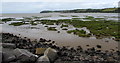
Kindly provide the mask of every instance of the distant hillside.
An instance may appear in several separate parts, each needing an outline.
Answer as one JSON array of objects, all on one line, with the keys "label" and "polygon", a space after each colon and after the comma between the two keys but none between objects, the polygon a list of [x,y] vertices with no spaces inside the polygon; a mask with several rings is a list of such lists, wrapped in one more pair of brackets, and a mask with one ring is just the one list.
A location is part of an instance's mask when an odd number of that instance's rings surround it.
[{"label": "distant hillside", "polygon": [[49,11],[43,11],[39,13],[119,13],[118,8],[105,8],[103,9],[80,9],[68,10],[63,10],[55,11],[51,11],[47,10]]}]

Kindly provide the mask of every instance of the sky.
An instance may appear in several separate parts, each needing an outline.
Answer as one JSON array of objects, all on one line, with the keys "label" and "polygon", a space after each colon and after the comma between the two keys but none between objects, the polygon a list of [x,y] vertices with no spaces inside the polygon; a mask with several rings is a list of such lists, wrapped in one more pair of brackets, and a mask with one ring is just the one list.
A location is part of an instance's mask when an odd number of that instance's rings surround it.
[{"label": "sky", "polygon": [[107,8],[114,7],[118,7],[118,4],[119,0],[2,0],[0,4],[0,13],[38,13],[45,10],[64,10],[79,9],[85,9],[92,8],[96,9]]}]

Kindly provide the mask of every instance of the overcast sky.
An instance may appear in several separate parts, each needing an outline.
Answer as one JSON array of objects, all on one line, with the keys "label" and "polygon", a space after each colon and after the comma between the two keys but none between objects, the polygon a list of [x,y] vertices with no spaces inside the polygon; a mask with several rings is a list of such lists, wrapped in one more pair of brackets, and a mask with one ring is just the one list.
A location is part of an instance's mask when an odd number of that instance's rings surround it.
[{"label": "overcast sky", "polygon": [[63,10],[76,9],[80,9],[95,8],[97,9],[102,8],[117,7],[118,7],[118,4],[119,0],[2,0],[2,5],[0,5],[0,8],[2,8],[2,10],[0,10],[0,14],[1,12],[4,13],[39,13],[40,11],[47,10]]}]

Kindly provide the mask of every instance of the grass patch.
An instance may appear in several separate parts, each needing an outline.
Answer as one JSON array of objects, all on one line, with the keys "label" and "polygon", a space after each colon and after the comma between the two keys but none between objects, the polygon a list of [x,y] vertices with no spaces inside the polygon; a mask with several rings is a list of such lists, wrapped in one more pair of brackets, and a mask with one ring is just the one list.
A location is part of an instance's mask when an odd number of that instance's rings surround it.
[{"label": "grass patch", "polygon": [[55,25],[53,24],[58,22],[55,20],[40,20],[41,24],[51,25]]},{"label": "grass patch", "polygon": [[86,34],[86,31],[82,30],[76,30],[78,29],[74,30],[70,30],[66,32],[70,34],[71,33],[72,33],[79,36],[80,37],[90,37],[90,34]]},{"label": "grass patch", "polygon": [[47,30],[52,31],[56,31],[58,30],[54,28],[56,27],[48,27]]},{"label": "grass patch", "polygon": [[68,25],[66,25],[62,24],[61,27],[61,28],[66,27],[68,27]]},{"label": "grass patch", "polygon": [[82,19],[87,19],[92,21],[96,21],[96,19],[92,16],[87,16],[84,18]]},{"label": "grass patch", "polygon": [[17,26],[24,25],[26,23],[20,22],[17,22],[9,24],[10,25]]},{"label": "grass patch", "polygon": [[94,18],[97,20],[106,20],[103,18]]},{"label": "grass patch", "polygon": [[[119,40],[120,42],[120,31],[118,27],[119,27],[120,23],[120,22],[116,22],[111,20],[106,20],[102,18],[95,18],[91,16],[87,16],[87,19],[91,19],[91,21],[85,21],[73,19],[66,19],[52,20],[43,20],[40,22],[46,23],[50,22],[59,24],[64,23],[72,25],[77,28],[86,27],[88,28],[86,29],[89,29],[91,34],[93,34],[97,37],[103,38],[107,37],[105,38],[109,37],[113,37],[113,36],[117,39],[114,39],[118,41]],[[66,27],[69,25],[63,25],[60,27]],[[98,19],[98,21],[95,20]],[[70,33],[69,31],[68,33]],[[101,20],[102,19],[104,20]]]},{"label": "grass patch", "polygon": [[80,16],[72,15],[70,16],[74,17],[78,17]]},{"label": "grass patch", "polygon": [[67,28],[63,28],[62,30],[69,30]]},{"label": "grass patch", "polygon": [[1,22],[6,22],[14,20],[14,18],[5,18],[1,20],[3,21]]}]

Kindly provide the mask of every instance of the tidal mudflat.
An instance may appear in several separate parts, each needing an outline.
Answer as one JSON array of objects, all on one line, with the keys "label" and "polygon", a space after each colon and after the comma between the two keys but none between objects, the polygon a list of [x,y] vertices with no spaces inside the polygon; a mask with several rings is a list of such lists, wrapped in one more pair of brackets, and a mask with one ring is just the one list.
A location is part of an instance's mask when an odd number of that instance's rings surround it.
[{"label": "tidal mudflat", "polygon": [[[108,50],[112,49],[117,50],[118,44],[115,40],[115,37],[111,34],[116,33],[116,34],[119,32],[116,32],[117,28],[115,29],[115,33],[113,30],[112,29],[110,33],[106,33],[107,31],[109,32],[109,30],[106,30],[108,26],[110,27],[112,28],[117,27],[117,22],[116,24],[117,18],[117,14],[113,13],[114,14],[110,13],[62,13],[64,14],[56,13],[42,13],[40,14],[3,14],[3,17],[0,17],[4,19],[5,18],[14,18],[12,19],[7,19],[12,21],[10,21],[2,24],[0,24],[2,27],[2,32],[12,33],[17,35],[20,34],[22,34],[19,36],[28,37],[32,39],[39,39],[41,37],[47,39],[54,40],[60,46],[72,46],[70,47],[80,46],[84,48],[82,49],[87,49],[86,45],[90,45],[90,47],[94,47],[99,44],[100,45],[102,46],[101,50]],[[91,23],[95,23],[99,26],[102,26],[98,28],[94,26],[98,26]],[[109,26],[112,23],[114,23],[113,26]],[[98,32],[102,30],[102,31],[104,30],[106,32]],[[78,24],[76,23],[84,23],[82,24]],[[90,25],[92,26],[84,26],[86,25]],[[113,20],[108,20],[112,18]],[[100,24],[105,24],[103,25],[99,25]],[[120,39],[116,39],[117,40],[119,40]],[[77,22],[80,21],[82,22]],[[104,22],[99,22],[102,21]],[[97,29],[92,29],[95,28]],[[84,31],[79,31],[82,30]],[[106,25],[105,23],[106,21]],[[73,21],[70,21],[71,20]],[[104,26],[105,25],[107,26]],[[102,29],[103,28],[105,29]],[[112,35],[109,35],[110,34]],[[104,36],[105,35],[107,36]]]},{"label": "tidal mudflat", "polygon": [[74,62],[91,63],[101,63],[101,62],[105,63],[110,62],[115,63],[119,63],[118,58],[119,58],[118,43],[120,40],[120,36],[118,28],[119,23],[117,19],[118,19],[117,14],[113,13],[42,13],[38,14],[3,14],[3,15],[0,20],[0,33],[2,36],[2,40],[1,38],[2,43],[0,43],[1,47],[3,50],[3,52],[0,52],[0,54],[3,54],[4,58],[3,63],[16,62],[24,63],[22,62],[29,63],[41,63],[41,61],[44,61],[49,63],[53,63],[64,62],[69,61],[66,63],[70,63],[70,61]]}]

